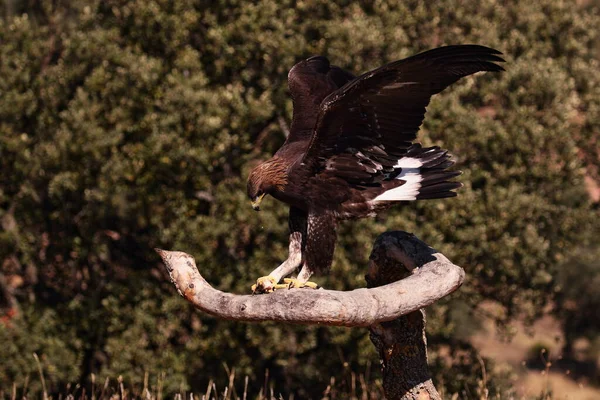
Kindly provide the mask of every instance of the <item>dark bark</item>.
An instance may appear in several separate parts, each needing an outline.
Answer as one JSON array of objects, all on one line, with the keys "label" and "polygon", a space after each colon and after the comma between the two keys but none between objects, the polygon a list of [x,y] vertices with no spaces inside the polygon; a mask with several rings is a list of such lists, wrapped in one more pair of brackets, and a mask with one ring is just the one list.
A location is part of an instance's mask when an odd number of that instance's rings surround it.
[{"label": "dark bark", "polygon": [[[369,327],[371,340],[379,352],[382,369],[384,392],[388,400],[441,399],[431,379],[427,363],[427,346],[425,332],[425,314],[423,310],[417,310],[391,321],[374,324]],[[417,268],[422,268],[431,250],[427,245],[412,235],[401,232],[392,232],[381,235],[377,240],[370,257],[369,269],[366,279],[369,288],[389,284],[405,278],[413,274]],[[407,261],[400,262],[401,258]]]}]

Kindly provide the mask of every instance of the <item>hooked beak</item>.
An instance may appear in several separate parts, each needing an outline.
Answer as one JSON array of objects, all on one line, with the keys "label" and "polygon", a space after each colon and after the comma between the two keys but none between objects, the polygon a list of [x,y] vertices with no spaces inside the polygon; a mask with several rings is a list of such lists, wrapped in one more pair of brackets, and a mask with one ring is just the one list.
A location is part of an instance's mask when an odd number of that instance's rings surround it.
[{"label": "hooked beak", "polygon": [[259,196],[252,200],[252,206],[255,211],[260,211],[260,204],[265,195],[266,194],[263,194]]}]

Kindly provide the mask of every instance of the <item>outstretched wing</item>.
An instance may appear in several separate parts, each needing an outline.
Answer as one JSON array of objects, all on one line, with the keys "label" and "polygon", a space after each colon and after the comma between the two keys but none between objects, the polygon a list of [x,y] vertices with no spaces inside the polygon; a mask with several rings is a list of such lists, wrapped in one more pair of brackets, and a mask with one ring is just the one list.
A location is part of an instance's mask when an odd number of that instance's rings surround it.
[{"label": "outstretched wing", "polygon": [[352,74],[338,67],[330,65],[329,60],[323,56],[314,56],[300,62],[295,65],[288,74],[288,84],[293,102],[293,119],[287,143],[299,140],[310,140],[319,115],[321,102],[330,94],[355,78]]},{"label": "outstretched wing", "polygon": [[423,120],[430,98],[461,78],[480,71],[503,71],[502,67],[494,62],[504,62],[498,50],[476,45],[459,45],[438,48],[401,60],[391,63],[360,76],[328,96],[321,103],[315,128],[312,133],[311,142],[303,160],[303,166],[310,169],[310,174],[317,177],[320,182],[344,180],[353,186],[371,185],[394,177],[400,173],[399,168],[404,164],[398,161],[406,156]]}]

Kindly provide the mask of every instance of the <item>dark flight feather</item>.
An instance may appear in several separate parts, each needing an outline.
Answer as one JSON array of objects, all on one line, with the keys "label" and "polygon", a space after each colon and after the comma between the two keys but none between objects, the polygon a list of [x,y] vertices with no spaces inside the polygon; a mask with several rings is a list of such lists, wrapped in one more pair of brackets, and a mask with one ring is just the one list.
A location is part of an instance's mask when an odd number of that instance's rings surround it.
[{"label": "dark flight feather", "polygon": [[[444,47],[424,52],[408,58],[391,63],[362,75],[327,96],[320,105],[320,109],[309,147],[303,160],[316,174],[323,171],[323,161],[337,154],[348,152],[352,149],[364,149],[368,137],[396,159],[403,157],[415,139],[431,97],[462,77],[481,71],[503,71],[502,67],[494,63],[503,61],[497,50],[477,45],[461,45]],[[335,174],[335,171],[327,170],[327,174]]]}]

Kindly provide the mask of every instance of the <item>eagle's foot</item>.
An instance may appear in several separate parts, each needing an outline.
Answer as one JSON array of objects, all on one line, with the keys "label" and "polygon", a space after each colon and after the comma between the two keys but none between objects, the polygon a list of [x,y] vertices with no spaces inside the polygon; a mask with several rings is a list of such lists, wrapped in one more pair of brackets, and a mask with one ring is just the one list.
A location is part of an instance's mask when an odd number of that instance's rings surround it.
[{"label": "eagle's foot", "polygon": [[253,294],[259,293],[268,293],[273,292],[276,288],[278,281],[273,276],[267,275],[269,276],[264,276],[257,279],[256,284],[252,285],[251,289]]},{"label": "eagle's foot", "polygon": [[294,288],[306,288],[317,289],[321,287],[316,284],[316,283],[308,281],[304,282],[294,278],[284,278],[284,284],[282,285],[275,285],[278,286],[282,286],[289,289]]}]

